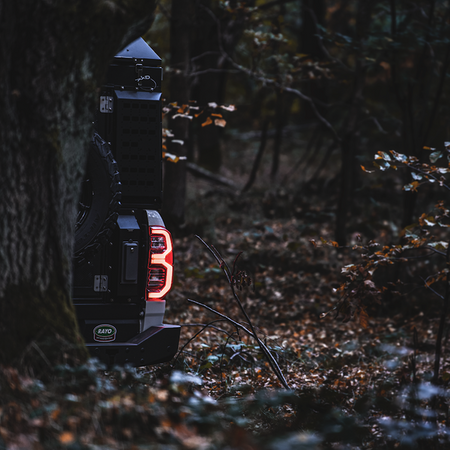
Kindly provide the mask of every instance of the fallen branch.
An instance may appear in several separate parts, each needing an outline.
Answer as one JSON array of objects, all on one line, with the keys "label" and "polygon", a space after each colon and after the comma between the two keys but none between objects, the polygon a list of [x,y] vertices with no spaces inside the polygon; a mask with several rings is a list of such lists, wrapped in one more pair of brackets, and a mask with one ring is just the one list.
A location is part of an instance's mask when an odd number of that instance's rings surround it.
[{"label": "fallen branch", "polygon": [[286,389],[290,389],[290,388],[282,372],[273,356],[265,345],[258,336],[250,318],[245,310],[241,301],[235,290],[236,280],[234,277],[235,266],[237,259],[241,253],[238,254],[233,266],[233,270],[232,272],[226,262],[218,251],[213,246],[209,246],[203,239],[196,235],[196,236],[210,252],[216,260],[220,268],[221,268],[225,275],[233,295],[239,307],[251,329],[251,331],[247,329],[240,324],[234,321],[230,318],[204,305],[200,304],[198,305],[204,307],[216,314],[232,323],[239,328],[243,330],[257,341],[266,357],[273,371]]},{"label": "fallen branch", "polygon": [[188,302],[195,304],[206,309],[219,316],[223,319],[234,325],[236,328],[240,329],[250,336],[254,338],[257,342],[262,350],[268,361],[273,371],[282,384],[286,389],[290,389],[290,388],[277,362],[265,344],[260,340],[258,336],[253,333],[248,329],[239,323],[235,321],[229,317],[219,312],[208,306],[194,300],[188,298]]},{"label": "fallen branch", "polygon": [[180,355],[184,350],[188,344],[189,344],[199,335],[207,328],[210,327],[223,332],[227,334],[229,338],[231,336],[230,335],[226,330],[222,330],[214,326],[213,324],[218,322],[222,322],[226,319],[218,319],[216,320],[211,322],[207,324],[193,324],[196,326],[202,326],[202,329],[195,334],[194,336],[189,339],[179,351],[172,364],[173,368]]},{"label": "fallen branch", "polygon": [[186,165],[187,169],[195,176],[199,178],[202,178],[215,183],[221,185],[225,186],[237,191],[239,188],[233,181],[227,178],[217,174],[215,174],[191,162],[187,162]]}]

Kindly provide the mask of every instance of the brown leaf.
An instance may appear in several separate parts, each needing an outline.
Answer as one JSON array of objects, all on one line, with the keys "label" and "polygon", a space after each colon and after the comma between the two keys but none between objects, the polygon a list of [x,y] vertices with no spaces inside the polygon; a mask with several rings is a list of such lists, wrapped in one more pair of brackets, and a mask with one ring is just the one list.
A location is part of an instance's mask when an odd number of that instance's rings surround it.
[{"label": "brown leaf", "polygon": [[368,328],[368,321],[369,317],[367,311],[363,308],[362,307],[359,314],[359,318],[360,324],[363,328]]},{"label": "brown leaf", "polygon": [[74,442],[75,438],[73,434],[74,433],[68,432],[62,432],[59,437],[59,441],[63,444],[69,444],[73,442]]},{"label": "brown leaf", "polygon": [[213,123],[211,117],[208,117],[205,122],[203,122],[201,126],[204,127],[209,125]]}]

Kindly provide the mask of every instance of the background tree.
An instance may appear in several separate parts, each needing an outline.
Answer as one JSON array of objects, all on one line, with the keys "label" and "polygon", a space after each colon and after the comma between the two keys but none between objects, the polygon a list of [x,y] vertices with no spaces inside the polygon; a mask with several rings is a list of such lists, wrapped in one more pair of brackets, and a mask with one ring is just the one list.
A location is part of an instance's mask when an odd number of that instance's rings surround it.
[{"label": "background tree", "polygon": [[[170,88],[170,100],[180,106],[180,113],[189,105],[190,95],[189,77],[191,36],[191,24],[193,19],[192,0],[172,0],[170,16],[170,62],[171,68],[169,84]],[[164,167],[164,192],[163,213],[167,226],[174,231],[184,224],[186,187],[186,157],[188,152],[189,138],[189,120],[179,115],[170,119],[168,127],[175,139],[169,140],[167,145],[170,153],[183,158],[175,164],[167,161]]]},{"label": "background tree", "polygon": [[[241,38],[249,18],[245,8],[236,8],[236,2],[231,2],[228,9],[220,2],[208,0],[196,1],[195,16],[193,23],[193,43],[191,50],[192,71],[189,75],[192,87],[192,100],[196,101],[201,108],[205,108],[209,103],[224,104],[227,82],[227,77],[230,65],[226,55],[233,55],[236,47]],[[214,172],[219,172],[222,160],[220,142],[221,128],[212,126],[205,127],[195,126],[195,133],[198,164]],[[252,7],[255,1],[246,1],[246,7]]]},{"label": "background tree", "polygon": [[58,337],[77,348],[79,357],[85,358],[87,353],[79,337],[73,307],[70,300],[72,244],[77,205],[91,131],[97,93],[110,60],[116,52],[145,32],[150,26],[155,2],[146,0],[95,2],[80,0],[68,3],[56,1],[25,1],[20,2],[6,1],[0,5],[0,154],[0,341],[0,364],[9,364],[28,357],[36,348],[50,364],[61,357],[62,348],[54,343]]}]

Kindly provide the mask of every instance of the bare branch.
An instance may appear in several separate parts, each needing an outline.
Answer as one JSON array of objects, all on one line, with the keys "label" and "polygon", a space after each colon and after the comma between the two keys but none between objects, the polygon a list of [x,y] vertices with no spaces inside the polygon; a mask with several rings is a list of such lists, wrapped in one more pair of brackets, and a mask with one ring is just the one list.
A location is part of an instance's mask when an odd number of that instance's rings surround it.
[{"label": "bare branch", "polygon": [[296,0],[273,0],[258,6],[254,9],[262,10],[269,9],[274,6],[281,5],[294,2],[294,1],[298,1]]},{"label": "bare branch", "polygon": [[245,327],[239,323],[235,321],[229,317],[201,303],[191,299],[188,299],[188,302],[193,303],[206,309],[228,321],[238,328],[242,330],[257,341],[266,357],[273,371],[283,385],[286,389],[290,389],[290,388],[281,371],[276,361],[270,351],[267,347],[258,337]]},{"label": "bare branch", "polygon": [[[216,320],[211,322],[207,324],[202,324],[203,326],[201,330],[197,332],[194,336],[189,339],[179,351],[172,364],[172,368],[180,355],[189,344],[208,327],[212,327],[218,329],[218,328],[212,326],[214,323],[221,322],[225,321],[227,319],[218,319]],[[229,333],[224,330],[219,330],[225,332],[230,337]]]},{"label": "bare branch", "polygon": [[222,185],[237,191],[239,189],[233,181],[227,178],[211,172],[193,163],[188,161],[186,164],[186,168],[194,175],[200,178],[203,178],[215,183]]},{"label": "bare branch", "polygon": [[300,98],[310,104],[312,110],[315,116],[331,133],[336,142],[341,143],[341,139],[333,127],[317,109],[316,104],[312,98],[304,94],[300,91],[296,89],[282,85],[282,84],[255,72],[237,63],[225,50],[223,46],[222,39],[221,26],[220,22],[214,14],[209,8],[203,7],[203,8],[211,17],[216,22],[217,28],[219,49],[224,59],[228,61],[234,68],[243,73],[267,86],[271,86],[276,89],[290,93]]},{"label": "bare branch", "polygon": [[[324,45],[322,36],[318,35],[318,41],[321,49],[324,54],[329,60],[334,62],[345,71],[350,73],[354,73],[354,71],[343,63],[340,59],[334,57],[329,53],[327,49]],[[319,34],[319,30],[317,18],[313,9],[308,7],[306,9],[309,11],[310,15],[314,22],[315,27],[317,31]]]},{"label": "bare branch", "polygon": [[212,68],[199,71],[194,71],[189,73],[188,76],[191,77],[195,77],[210,73],[230,73],[232,74],[241,73],[237,70],[221,69],[217,69]]}]

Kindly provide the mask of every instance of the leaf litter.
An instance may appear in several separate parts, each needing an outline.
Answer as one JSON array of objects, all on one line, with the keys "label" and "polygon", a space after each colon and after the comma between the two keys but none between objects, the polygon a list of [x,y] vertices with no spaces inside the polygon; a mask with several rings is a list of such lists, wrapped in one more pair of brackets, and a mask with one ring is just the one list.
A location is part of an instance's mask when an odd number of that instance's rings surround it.
[{"label": "leaf litter", "polygon": [[[233,299],[221,268],[192,234],[175,239],[176,273],[174,288],[167,298],[166,322],[182,324],[181,351],[173,361],[152,367],[108,369],[93,361],[79,368],[61,367],[42,381],[11,368],[2,368],[0,380],[0,448],[187,448],[268,448],[343,448],[335,445],[356,445],[360,448],[382,448],[390,442],[414,442],[431,437],[445,446],[447,442],[448,384],[450,380],[450,362],[444,359],[442,367],[442,385],[432,392],[431,377],[437,317],[420,306],[388,308],[384,305],[370,304],[356,316],[338,308],[342,293],[343,267],[353,270],[355,255],[334,245],[332,223],[313,199],[301,205],[301,214],[274,218],[270,211],[285,200],[284,196],[267,197],[260,206],[264,213],[245,223],[236,218],[241,210],[253,207],[222,192],[208,194],[213,202],[222,197],[235,214],[217,214],[214,219],[214,232],[204,224],[205,240],[219,250],[230,267],[242,251],[235,268],[252,282],[236,285],[238,294],[260,338],[276,360],[291,389],[283,389],[255,340],[200,306],[186,301],[193,299],[229,317],[245,326],[249,326]],[[360,242],[362,233],[355,233],[355,242]]]}]

